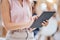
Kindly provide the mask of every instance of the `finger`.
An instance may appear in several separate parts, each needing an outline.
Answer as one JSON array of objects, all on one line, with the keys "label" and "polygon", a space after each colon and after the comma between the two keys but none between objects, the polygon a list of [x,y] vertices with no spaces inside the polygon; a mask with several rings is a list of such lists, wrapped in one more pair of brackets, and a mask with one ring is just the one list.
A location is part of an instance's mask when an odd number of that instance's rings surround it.
[{"label": "finger", "polygon": [[44,22],[43,24],[42,22],[42,26],[45,26]]},{"label": "finger", "polygon": [[33,30],[31,27],[29,31],[32,32]]},{"label": "finger", "polygon": [[44,21],[43,21],[44,24],[48,23]]},{"label": "finger", "polygon": [[48,20],[45,21],[48,22]]},{"label": "finger", "polygon": [[33,28],[34,31],[36,28]]},{"label": "finger", "polygon": [[49,24],[47,23],[42,23],[42,26],[47,26]]},{"label": "finger", "polygon": [[38,17],[37,15],[35,19],[38,19]]},{"label": "finger", "polygon": [[33,16],[32,19],[35,20],[35,16]]},{"label": "finger", "polygon": [[47,19],[46,21],[48,21]]},{"label": "finger", "polygon": [[38,19],[38,16],[37,15],[33,16],[36,18],[34,19]]},{"label": "finger", "polygon": [[47,19],[46,22],[47,25],[49,23]]}]

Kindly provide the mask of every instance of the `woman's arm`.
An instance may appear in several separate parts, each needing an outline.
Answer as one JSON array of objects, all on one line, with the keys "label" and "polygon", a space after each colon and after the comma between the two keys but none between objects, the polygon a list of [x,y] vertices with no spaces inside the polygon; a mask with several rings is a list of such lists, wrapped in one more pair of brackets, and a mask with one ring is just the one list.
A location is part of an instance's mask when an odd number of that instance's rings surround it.
[{"label": "woman's arm", "polygon": [[[3,23],[4,22],[5,27],[8,30],[24,29],[24,28],[27,28],[26,26],[30,25],[28,23],[25,24],[25,23],[24,24],[18,23],[18,24],[14,23],[12,23],[10,18],[10,10],[9,9],[10,9],[10,7],[8,2],[8,0],[3,0],[2,3],[1,7],[2,9],[1,9],[2,11],[1,12],[2,12]],[[27,24],[27,25],[26,25]]]}]

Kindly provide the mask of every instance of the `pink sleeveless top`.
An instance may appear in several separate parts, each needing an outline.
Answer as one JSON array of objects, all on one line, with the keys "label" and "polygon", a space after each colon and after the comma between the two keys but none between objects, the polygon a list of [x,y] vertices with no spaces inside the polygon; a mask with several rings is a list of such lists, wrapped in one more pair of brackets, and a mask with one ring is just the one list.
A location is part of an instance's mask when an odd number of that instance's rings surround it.
[{"label": "pink sleeveless top", "polygon": [[18,0],[9,0],[10,5],[11,9],[10,11],[11,15],[11,21],[15,23],[20,23],[29,22],[32,15],[31,11],[30,10],[29,6],[26,2],[26,0],[23,0],[23,7],[21,6]]}]

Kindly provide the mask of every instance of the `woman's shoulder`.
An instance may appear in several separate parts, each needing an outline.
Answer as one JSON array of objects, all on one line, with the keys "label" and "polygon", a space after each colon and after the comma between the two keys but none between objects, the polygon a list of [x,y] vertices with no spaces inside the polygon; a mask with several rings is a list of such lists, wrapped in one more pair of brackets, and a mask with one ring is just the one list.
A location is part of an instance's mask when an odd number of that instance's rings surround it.
[{"label": "woman's shoulder", "polygon": [[3,3],[4,1],[7,2],[9,0],[2,0]]},{"label": "woman's shoulder", "polygon": [[4,4],[8,3],[8,0],[2,0],[2,4]]},{"label": "woman's shoulder", "polygon": [[6,9],[9,4],[8,0],[2,0],[2,6],[6,6]]}]

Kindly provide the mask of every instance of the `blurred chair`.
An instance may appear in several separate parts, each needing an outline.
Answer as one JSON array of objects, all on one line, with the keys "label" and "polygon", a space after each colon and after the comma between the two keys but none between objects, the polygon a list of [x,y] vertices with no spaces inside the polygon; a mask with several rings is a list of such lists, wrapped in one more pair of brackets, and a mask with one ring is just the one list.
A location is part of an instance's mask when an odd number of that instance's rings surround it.
[{"label": "blurred chair", "polygon": [[49,21],[49,23],[46,27],[42,27],[38,34],[37,33],[38,38],[36,39],[40,40],[44,40],[48,37],[50,37],[54,34],[56,33],[57,29],[57,20],[55,18],[51,18]]}]

